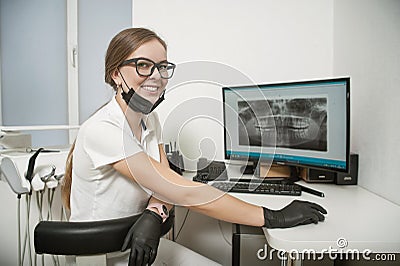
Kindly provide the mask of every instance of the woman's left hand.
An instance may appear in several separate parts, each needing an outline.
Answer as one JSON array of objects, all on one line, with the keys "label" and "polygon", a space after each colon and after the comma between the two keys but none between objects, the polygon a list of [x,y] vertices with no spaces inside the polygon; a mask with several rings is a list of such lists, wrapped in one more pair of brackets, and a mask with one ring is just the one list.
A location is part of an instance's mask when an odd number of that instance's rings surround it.
[{"label": "woman's left hand", "polygon": [[121,251],[125,251],[129,248],[131,248],[129,260],[129,266],[138,266],[151,265],[155,260],[157,253],[159,242],[161,235],[161,230],[162,220],[161,216],[154,212],[146,209],[130,229],[124,241]]}]

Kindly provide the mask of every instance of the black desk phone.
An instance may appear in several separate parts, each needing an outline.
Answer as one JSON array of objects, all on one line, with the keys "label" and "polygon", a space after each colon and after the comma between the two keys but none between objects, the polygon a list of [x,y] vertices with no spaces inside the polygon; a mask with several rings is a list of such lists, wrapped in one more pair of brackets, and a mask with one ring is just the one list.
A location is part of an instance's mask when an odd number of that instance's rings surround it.
[{"label": "black desk phone", "polygon": [[193,177],[193,181],[201,182],[206,183],[209,181],[218,180],[227,180],[228,178],[225,163],[221,161],[211,161],[205,158],[200,158],[197,163],[197,173],[195,177]]}]

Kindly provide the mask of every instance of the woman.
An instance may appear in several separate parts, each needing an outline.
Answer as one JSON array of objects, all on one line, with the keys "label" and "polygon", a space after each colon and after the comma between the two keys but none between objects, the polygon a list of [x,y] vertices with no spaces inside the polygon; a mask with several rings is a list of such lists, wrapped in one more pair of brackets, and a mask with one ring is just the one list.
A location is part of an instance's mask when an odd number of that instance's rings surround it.
[{"label": "woman", "polygon": [[173,204],[183,205],[193,210],[224,221],[254,226],[265,226],[270,228],[295,226],[324,220],[325,210],[319,205],[307,202],[295,201],[278,212],[247,203],[207,185],[185,179],[170,169],[161,140],[161,130],[157,115],[153,110],[162,102],[168,79],[172,77],[175,65],[167,61],[167,48],[165,42],[152,31],[141,28],[132,28],[121,31],[110,41],[105,60],[105,80],[116,92],[115,97],[86,121],[80,128],[76,141],[71,150],[67,166],[66,182],[63,190],[64,202],[71,210],[71,221],[99,220],[117,218],[143,213],[130,231],[124,249],[131,247],[130,263],[138,265],[153,262],[156,254],[160,235],[159,228]]}]

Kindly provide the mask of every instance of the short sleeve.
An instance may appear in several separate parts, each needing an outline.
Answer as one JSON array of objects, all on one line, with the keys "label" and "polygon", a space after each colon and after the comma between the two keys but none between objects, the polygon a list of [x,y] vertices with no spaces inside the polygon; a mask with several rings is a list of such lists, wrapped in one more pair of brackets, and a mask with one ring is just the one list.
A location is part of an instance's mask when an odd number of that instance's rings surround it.
[{"label": "short sleeve", "polygon": [[91,159],[95,167],[103,166],[109,164],[116,162],[135,154],[144,150],[141,147],[133,137],[117,125],[107,121],[102,121],[85,128],[83,143],[83,146],[86,152]]}]

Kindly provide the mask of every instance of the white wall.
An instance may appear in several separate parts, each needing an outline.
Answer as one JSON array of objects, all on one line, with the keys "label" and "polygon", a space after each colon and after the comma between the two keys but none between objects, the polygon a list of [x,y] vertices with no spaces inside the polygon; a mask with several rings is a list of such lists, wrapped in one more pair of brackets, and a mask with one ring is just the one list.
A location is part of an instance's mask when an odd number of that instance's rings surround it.
[{"label": "white wall", "polygon": [[352,115],[351,150],[360,154],[359,184],[372,191],[400,205],[400,194],[397,190],[400,186],[400,176],[397,168],[400,158],[400,120],[398,115],[400,110],[399,106],[400,94],[399,86],[400,82],[400,0],[335,0],[334,5],[334,75],[351,75],[351,82]]},{"label": "white wall", "polygon": [[[328,77],[333,73],[333,1],[306,0],[300,1],[293,0],[275,1],[270,0],[242,1],[219,0],[189,1],[136,0],[133,7],[134,13],[133,18],[134,26],[143,26],[153,29],[167,41],[169,48],[169,59],[179,64],[166,94],[166,101],[157,109],[162,123],[167,122],[163,126],[165,140],[172,140],[179,134],[179,143],[186,158],[186,164],[190,169],[195,168],[194,162],[201,154],[210,158],[223,159],[222,96],[221,85],[260,83]],[[206,117],[194,117],[205,111],[210,112]],[[209,66],[197,61],[198,60],[209,61]],[[183,81],[192,83],[178,84]],[[181,121],[189,121],[184,125]]]}]

